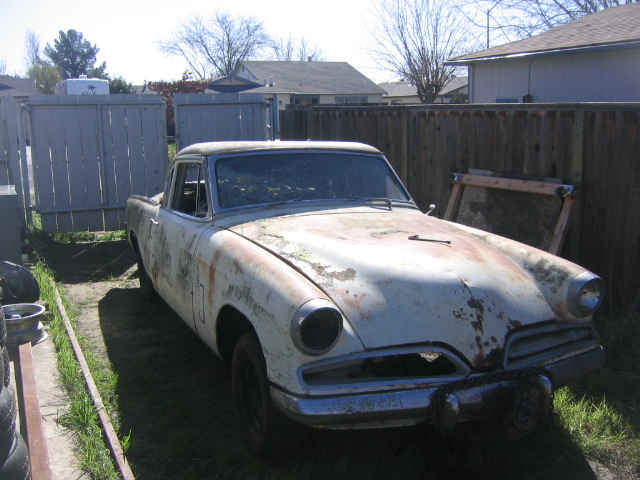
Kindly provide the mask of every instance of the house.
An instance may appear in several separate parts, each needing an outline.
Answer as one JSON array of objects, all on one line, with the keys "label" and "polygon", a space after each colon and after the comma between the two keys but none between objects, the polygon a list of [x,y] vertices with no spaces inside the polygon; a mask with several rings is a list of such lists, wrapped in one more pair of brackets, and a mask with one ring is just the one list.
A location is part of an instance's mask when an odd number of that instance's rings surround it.
[{"label": "house", "polygon": [[0,96],[26,97],[37,94],[36,84],[34,79],[28,78],[17,78],[12,76],[0,75]]},{"label": "house", "polygon": [[287,105],[346,104],[383,104],[382,96],[386,92],[346,62],[261,61],[240,61],[236,66],[231,75],[214,79],[210,83],[207,89],[222,93],[262,93],[267,98],[276,99],[279,109],[285,109]]},{"label": "house", "polygon": [[569,102],[640,102],[640,2],[608,8],[529,38],[450,59],[447,64],[468,67],[470,103]]},{"label": "house", "polygon": [[[378,85],[387,92],[383,97],[383,101],[387,104],[392,105],[420,104],[416,86],[406,81],[401,81],[397,82],[392,82],[382,83]],[[465,99],[467,94],[467,87],[468,81],[467,77],[452,77],[440,92],[434,103],[450,103],[453,97]]]}]

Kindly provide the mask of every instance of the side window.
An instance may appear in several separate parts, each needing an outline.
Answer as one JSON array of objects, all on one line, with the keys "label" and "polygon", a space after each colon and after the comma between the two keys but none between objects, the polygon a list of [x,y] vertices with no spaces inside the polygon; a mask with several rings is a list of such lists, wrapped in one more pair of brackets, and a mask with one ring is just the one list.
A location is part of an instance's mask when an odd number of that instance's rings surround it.
[{"label": "side window", "polygon": [[171,209],[175,210],[194,217],[203,218],[207,216],[209,212],[208,198],[206,188],[205,172],[201,164],[197,163],[182,163],[177,165],[176,180],[173,197],[170,206]]}]

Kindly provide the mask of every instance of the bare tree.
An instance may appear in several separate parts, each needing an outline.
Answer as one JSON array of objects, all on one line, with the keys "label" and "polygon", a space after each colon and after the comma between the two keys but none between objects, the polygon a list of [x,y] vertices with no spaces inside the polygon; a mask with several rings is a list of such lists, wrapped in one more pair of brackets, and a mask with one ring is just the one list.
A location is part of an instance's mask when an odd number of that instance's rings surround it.
[{"label": "bare tree", "polygon": [[189,69],[198,80],[203,80],[230,74],[238,61],[249,59],[258,54],[270,44],[270,38],[265,32],[263,24],[252,17],[239,16],[235,17],[226,12],[216,12],[210,19],[206,20],[197,15],[182,23],[178,29],[170,38],[159,43],[160,50],[167,54],[181,57],[187,62]]},{"label": "bare tree", "polygon": [[274,38],[271,46],[274,53],[274,59],[278,61],[324,61],[325,58],[321,50],[316,46],[308,42],[305,38],[295,39],[290,36],[286,37]]},{"label": "bare tree", "polygon": [[40,40],[37,34],[31,30],[27,30],[25,37],[24,45],[25,49],[24,54],[24,58],[26,69],[29,70],[32,66],[40,64],[42,62],[41,55],[41,47]]},{"label": "bare tree", "polygon": [[498,7],[495,13],[495,24],[504,31],[512,33],[521,38],[531,36],[601,10],[619,5],[638,2],[640,0],[500,0],[493,4]]},{"label": "bare tree", "polygon": [[468,51],[470,38],[461,21],[464,17],[440,0],[381,0],[377,12],[378,25],[372,29],[373,43],[370,53],[380,66],[415,85],[421,102],[426,103],[434,102],[438,94],[457,72],[457,67],[445,65],[445,61]]},{"label": "bare tree", "polygon": [[0,57],[0,75],[6,75],[7,73],[7,65],[6,58],[4,57]]}]

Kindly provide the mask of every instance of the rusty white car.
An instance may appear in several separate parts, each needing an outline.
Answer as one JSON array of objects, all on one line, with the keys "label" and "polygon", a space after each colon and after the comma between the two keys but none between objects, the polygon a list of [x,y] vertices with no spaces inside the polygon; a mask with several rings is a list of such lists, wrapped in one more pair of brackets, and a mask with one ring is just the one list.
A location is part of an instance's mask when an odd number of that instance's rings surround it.
[{"label": "rusty white car", "polygon": [[132,196],[127,203],[128,236],[139,261],[140,287],[148,297],[158,294],[217,355],[230,363],[234,398],[250,451],[265,458],[293,451],[310,427],[344,429],[433,423],[446,432],[494,419],[503,433],[515,437],[531,432],[547,410],[554,390],[591,373],[604,362],[604,353],[590,319],[602,300],[602,282],[596,275],[568,261],[510,240],[426,215],[420,211],[382,153],[369,145],[343,142],[202,142],[182,150],[170,167],[164,193],[152,198]]}]

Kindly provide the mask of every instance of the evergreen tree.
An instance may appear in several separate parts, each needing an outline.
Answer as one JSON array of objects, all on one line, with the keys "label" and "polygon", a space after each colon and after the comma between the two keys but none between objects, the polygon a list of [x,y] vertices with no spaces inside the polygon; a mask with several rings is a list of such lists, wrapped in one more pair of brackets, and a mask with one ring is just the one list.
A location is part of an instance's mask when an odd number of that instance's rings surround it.
[{"label": "evergreen tree", "polygon": [[108,78],[106,71],[106,62],[96,67],[96,56],[99,51],[97,47],[84,39],[82,33],[71,29],[66,32],[60,31],[58,38],[54,40],[54,47],[48,44],[44,49],[44,54],[49,58],[60,74],[63,79],[76,78],[83,74],[94,78]]}]

